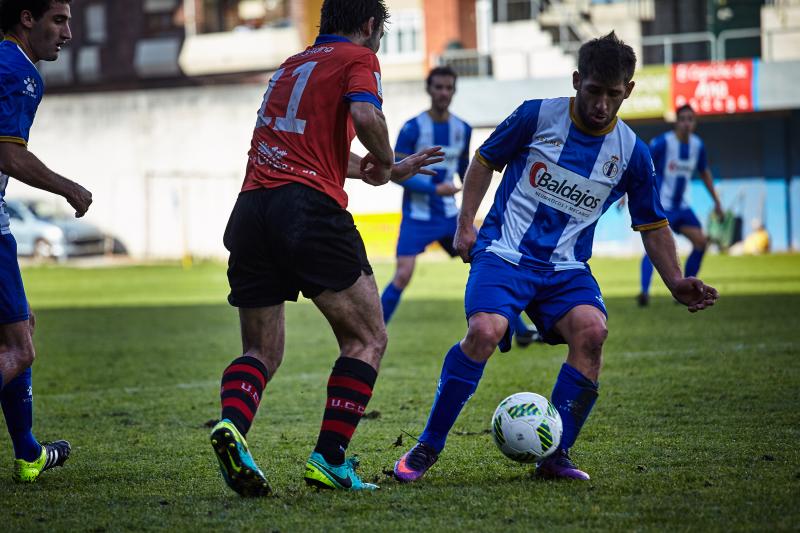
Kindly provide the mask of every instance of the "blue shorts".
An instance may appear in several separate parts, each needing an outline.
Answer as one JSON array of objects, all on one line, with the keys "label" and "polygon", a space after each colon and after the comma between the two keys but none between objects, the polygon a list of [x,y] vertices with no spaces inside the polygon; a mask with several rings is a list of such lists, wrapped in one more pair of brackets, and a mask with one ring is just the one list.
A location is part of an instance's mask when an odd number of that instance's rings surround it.
[{"label": "blue shorts", "polygon": [[[592,305],[607,314],[599,286],[588,268],[557,271],[539,271],[509,263],[490,252],[482,252],[473,258],[465,293],[465,310],[467,319],[479,312],[484,312],[502,315],[511,323],[524,310],[543,336],[544,341],[550,344],[561,344],[567,342],[555,330],[556,323],[577,305]],[[511,332],[509,328],[498,346],[503,353],[511,348]]]},{"label": "blue shorts", "polygon": [[17,244],[12,234],[0,235],[0,324],[7,324],[29,320],[29,310],[17,258]]},{"label": "blue shorts", "polygon": [[690,208],[682,209],[670,211],[665,211],[669,224],[673,231],[678,232],[683,227],[701,227],[701,224],[694,213]]},{"label": "blue shorts", "polygon": [[396,256],[415,256],[422,253],[428,245],[437,241],[451,257],[455,257],[457,253],[452,245],[457,225],[457,217],[430,221],[419,221],[404,217],[401,223]]}]

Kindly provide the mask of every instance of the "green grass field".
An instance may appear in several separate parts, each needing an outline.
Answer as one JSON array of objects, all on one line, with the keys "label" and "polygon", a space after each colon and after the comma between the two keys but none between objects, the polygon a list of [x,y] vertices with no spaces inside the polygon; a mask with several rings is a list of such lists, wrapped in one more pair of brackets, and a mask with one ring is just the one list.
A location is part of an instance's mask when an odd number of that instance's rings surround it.
[{"label": "green grass field", "polygon": [[[230,530],[235,531],[429,530],[510,531],[599,529],[604,530],[797,530],[800,517],[800,255],[751,258],[708,257],[702,275],[723,295],[714,309],[694,315],[675,305],[660,288],[650,308],[638,309],[632,299],[638,288],[638,263],[632,259],[597,259],[591,264],[604,292],[610,315],[600,399],[573,451],[574,460],[593,476],[590,482],[549,482],[531,478],[532,467],[513,463],[500,455],[487,431],[496,403],[513,392],[528,390],[549,395],[566,347],[536,346],[493,357],[477,392],[457,422],[444,454],[423,481],[401,486],[386,475],[412,440],[402,432],[419,433],[427,416],[444,352],[465,333],[462,298],[467,269],[457,261],[422,263],[389,329],[390,342],[375,393],[350,449],[362,458],[362,475],[381,484],[381,490],[371,494],[316,492],[302,484],[303,466],[316,440],[328,374],[338,350],[325,321],[309,302],[287,306],[287,351],[283,367],[269,385],[248,441],[277,494],[274,498],[243,500],[224,486],[208,442],[208,421],[219,416],[218,384],[221,371],[240,350],[237,315],[225,302],[226,282],[222,264],[201,264],[187,271],[169,266],[92,269],[41,267],[24,270],[27,291],[38,318],[34,375],[36,434],[41,439],[69,438],[74,453],[66,467],[46,473],[31,487],[11,484],[12,452],[8,438],[0,439],[0,529],[10,531]],[[391,265],[376,265],[379,285],[388,281]]]}]

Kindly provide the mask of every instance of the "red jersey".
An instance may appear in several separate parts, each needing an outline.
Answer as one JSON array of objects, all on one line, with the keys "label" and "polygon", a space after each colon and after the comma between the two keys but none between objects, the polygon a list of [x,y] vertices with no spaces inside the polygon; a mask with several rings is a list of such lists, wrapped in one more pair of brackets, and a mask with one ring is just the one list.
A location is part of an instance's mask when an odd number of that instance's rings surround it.
[{"label": "red jersey", "polygon": [[271,188],[295,182],[314,188],[330,196],[344,209],[347,205],[347,196],[344,189],[351,144],[355,131],[349,111],[349,102],[362,101],[373,103],[380,110],[382,103],[379,61],[373,51],[336,35],[320,35],[312,46],[286,60],[271,78],[260,109],[248,156],[248,162],[242,191],[252,190],[260,187]]}]

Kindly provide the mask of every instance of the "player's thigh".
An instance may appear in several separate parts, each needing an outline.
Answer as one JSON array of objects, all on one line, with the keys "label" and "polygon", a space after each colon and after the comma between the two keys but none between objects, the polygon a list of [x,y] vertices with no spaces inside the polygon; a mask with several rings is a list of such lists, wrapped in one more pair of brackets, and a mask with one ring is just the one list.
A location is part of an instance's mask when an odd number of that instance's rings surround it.
[{"label": "player's thigh", "polygon": [[400,288],[404,288],[409,282],[414,272],[416,261],[416,256],[412,255],[410,256],[398,256],[396,259],[396,270],[394,278],[395,284],[400,286]]},{"label": "player's thigh", "polygon": [[697,226],[682,226],[678,231],[687,238],[692,244],[695,249],[704,249],[706,246],[707,239],[701,227]]},{"label": "player's thigh", "polygon": [[[558,327],[565,317],[572,316],[583,316],[583,313],[573,314],[573,310],[579,307],[591,307],[605,317],[607,313],[599,286],[589,270],[581,269],[568,270],[543,273],[541,279],[541,285],[534,300],[526,310],[547,343],[554,344],[569,343],[570,341]],[[568,329],[567,333],[572,332],[571,321],[566,321]]]},{"label": "player's thigh", "polygon": [[274,375],[283,358],[285,342],[285,305],[281,304],[266,307],[246,308],[239,308],[240,325],[243,350],[244,354],[258,358],[266,366],[270,376]]},{"label": "player's thigh", "polygon": [[292,241],[287,236],[297,233],[297,225],[302,222],[293,218],[289,207],[302,200],[296,186],[289,185],[272,189],[259,189],[239,194],[224,233],[224,246],[230,252],[227,273],[230,289],[229,304],[242,308],[257,308],[274,306],[286,301],[296,301],[299,294],[299,287],[291,266],[286,264],[286,258],[293,256]]},{"label": "player's thigh", "polygon": [[574,306],[562,317],[556,322],[555,329],[570,346],[582,344],[602,345],[607,334],[607,317],[600,309],[593,305],[584,304]]},{"label": "player's thigh", "polygon": [[396,250],[396,256],[415,256],[423,253],[429,244],[436,241],[437,239],[434,229],[429,222],[421,221],[417,221],[412,219],[404,218],[401,223]]},{"label": "player's thigh", "polygon": [[[503,353],[511,349],[511,332],[508,326],[529,304],[536,294],[535,281],[527,269],[507,262],[490,252],[482,252],[472,261],[465,291],[465,313],[469,322],[473,316],[483,313],[502,316],[506,327],[497,343]],[[488,334],[491,328],[487,328],[480,330]]]},{"label": "player's thigh", "polygon": [[[373,275],[363,273],[351,287],[338,291],[326,290],[314,297],[313,301],[327,319],[336,336],[344,355],[356,355],[356,352],[368,352],[379,357],[383,354],[386,342],[386,335],[378,289]],[[354,353],[344,353],[353,349]]]}]

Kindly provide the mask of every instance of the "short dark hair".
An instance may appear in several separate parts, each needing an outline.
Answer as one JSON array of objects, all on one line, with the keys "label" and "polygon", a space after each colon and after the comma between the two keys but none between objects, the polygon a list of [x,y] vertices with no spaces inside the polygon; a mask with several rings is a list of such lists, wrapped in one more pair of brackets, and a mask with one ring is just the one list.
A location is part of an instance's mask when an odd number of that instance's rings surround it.
[{"label": "short dark hair", "polygon": [[681,106],[676,109],[676,118],[681,113],[685,111],[690,111],[694,114],[696,114],[694,108],[688,103]]},{"label": "short dark hair", "polygon": [[389,14],[383,0],[324,0],[321,11],[320,34],[354,34],[358,32],[363,24],[373,17],[375,18],[375,31],[388,20]]},{"label": "short dark hair", "polygon": [[631,47],[618,39],[614,31],[602,37],[591,40],[585,43],[580,47],[578,55],[578,71],[581,77],[593,76],[606,83],[615,83],[622,78],[626,84],[633,78],[636,62],[635,53]]},{"label": "short dark hair", "polygon": [[6,34],[15,28],[20,21],[21,13],[26,10],[31,12],[34,19],[39,20],[51,7],[55,3],[69,4],[72,0],[0,0],[0,32]]},{"label": "short dark hair", "polygon": [[430,87],[432,83],[435,76],[451,76],[454,80],[454,84],[457,79],[457,74],[450,66],[444,65],[446,66],[438,66],[431,69],[426,79],[426,88]]}]

